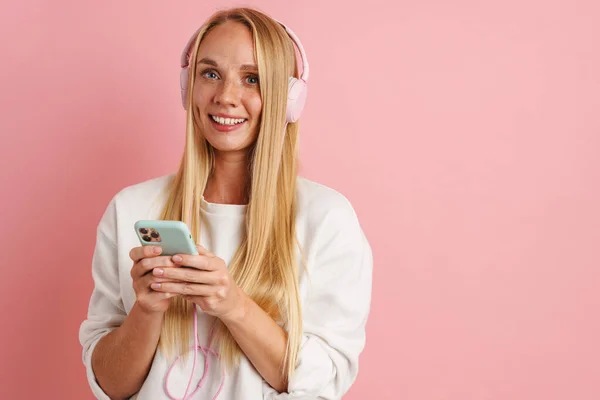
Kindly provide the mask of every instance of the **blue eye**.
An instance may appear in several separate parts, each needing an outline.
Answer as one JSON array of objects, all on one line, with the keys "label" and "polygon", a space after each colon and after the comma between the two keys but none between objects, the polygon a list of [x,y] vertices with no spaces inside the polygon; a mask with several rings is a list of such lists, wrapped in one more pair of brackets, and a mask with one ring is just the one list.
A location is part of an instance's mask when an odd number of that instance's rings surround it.
[{"label": "blue eye", "polygon": [[213,71],[211,70],[207,70],[202,73],[203,76],[209,79],[216,79],[218,78],[217,74]]},{"label": "blue eye", "polygon": [[257,85],[259,81],[258,76],[250,76],[247,78],[247,82],[252,85]]}]

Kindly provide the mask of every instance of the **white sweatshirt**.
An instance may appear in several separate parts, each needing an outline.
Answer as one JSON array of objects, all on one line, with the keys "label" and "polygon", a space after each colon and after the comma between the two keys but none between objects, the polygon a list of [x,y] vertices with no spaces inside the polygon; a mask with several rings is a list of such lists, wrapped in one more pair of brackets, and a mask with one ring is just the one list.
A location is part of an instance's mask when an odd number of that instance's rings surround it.
[{"label": "white sweatshirt", "polygon": [[[227,373],[219,400],[339,399],[347,392],[357,376],[359,356],[365,346],[365,326],[370,309],[372,274],[372,253],[353,208],[346,198],[334,190],[299,176],[297,185],[298,207],[296,223],[297,236],[306,257],[309,273],[299,273],[304,333],[296,369],[289,382],[287,393],[278,393],[266,383],[247,358],[243,357],[239,367]],[[158,218],[165,200],[165,188],[174,175],[170,174],[122,189],[110,202],[98,226],[97,240],[92,262],[92,274],[95,286],[90,300],[87,318],[81,325],[79,335],[89,384],[97,399],[110,399],[97,384],[91,365],[92,352],[100,339],[123,323],[135,303],[135,293],[132,287],[130,249],[140,245],[133,226],[137,220]],[[202,234],[199,243],[229,264],[240,243],[246,206],[209,203],[202,199]],[[170,366],[158,349],[148,375],[140,390],[132,399],[145,400],[169,399],[164,389],[166,373]],[[168,386],[170,393],[178,399],[183,397],[192,369],[193,353],[189,353],[185,366],[179,359],[169,376]],[[212,399],[221,384],[222,366],[217,358],[209,356],[209,366],[205,383],[192,399]],[[207,346],[207,335],[214,318],[198,311],[199,345]],[[196,370],[188,397],[204,373],[204,355],[199,350]]]}]

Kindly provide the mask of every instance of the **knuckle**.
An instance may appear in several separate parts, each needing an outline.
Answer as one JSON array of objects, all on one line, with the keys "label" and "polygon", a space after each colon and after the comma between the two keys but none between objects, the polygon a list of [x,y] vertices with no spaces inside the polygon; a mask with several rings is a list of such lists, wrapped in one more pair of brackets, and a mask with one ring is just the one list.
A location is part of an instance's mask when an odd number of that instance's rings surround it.
[{"label": "knuckle", "polygon": [[154,256],[149,260],[153,260],[153,264],[156,266],[160,265],[161,266],[172,266],[172,263],[170,262],[170,258],[166,256]]},{"label": "knuckle", "polygon": [[206,264],[208,268],[213,269],[218,269],[218,264],[215,259],[216,258],[210,258],[206,260]]},{"label": "knuckle", "polygon": [[141,266],[146,270],[150,268],[152,264],[152,260],[147,258],[145,258],[140,261]]},{"label": "knuckle", "polygon": [[217,302],[214,298],[210,298],[206,300],[207,307],[211,310],[214,310],[217,304]]},{"label": "knuckle", "polygon": [[192,271],[185,271],[183,275],[183,279],[187,281],[193,281],[195,279],[194,274]]},{"label": "knuckle", "polygon": [[220,286],[227,286],[229,281],[228,280],[227,276],[223,275],[218,278],[217,283]]},{"label": "knuckle", "polygon": [[188,295],[192,294],[192,287],[189,283],[185,283],[183,287],[183,294]]}]

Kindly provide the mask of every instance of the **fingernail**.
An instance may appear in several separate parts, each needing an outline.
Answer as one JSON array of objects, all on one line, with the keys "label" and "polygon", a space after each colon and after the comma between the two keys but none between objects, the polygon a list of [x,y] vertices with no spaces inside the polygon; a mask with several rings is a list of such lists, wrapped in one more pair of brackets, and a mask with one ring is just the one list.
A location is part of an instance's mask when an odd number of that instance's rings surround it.
[{"label": "fingernail", "polygon": [[182,257],[176,255],[172,257],[172,259],[173,261],[178,263],[182,261],[183,260]]},{"label": "fingernail", "polygon": [[153,271],[154,275],[161,276],[164,274],[164,270],[159,268],[155,268]]},{"label": "fingernail", "polygon": [[161,284],[159,283],[152,283],[151,286],[152,289],[159,289],[161,286]]},{"label": "fingernail", "polygon": [[159,254],[161,252],[161,248],[159,247],[154,247],[153,249],[153,253],[155,254]]}]

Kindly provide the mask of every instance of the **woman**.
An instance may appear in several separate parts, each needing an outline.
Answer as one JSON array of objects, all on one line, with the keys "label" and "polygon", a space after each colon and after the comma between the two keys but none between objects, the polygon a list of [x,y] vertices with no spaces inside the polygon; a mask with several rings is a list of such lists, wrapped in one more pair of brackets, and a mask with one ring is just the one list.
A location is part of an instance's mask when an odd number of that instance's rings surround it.
[{"label": "woman", "polygon": [[[179,172],[127,187],[113,198],[99,224],[92,269],[95,284],[87,318],[80,327],[80,340],[89,383],[97,398],[178,399],[338,399],[348,390],[358,374],[358,358],[365,344],[365,326],[371,303],[372,252],[349,201],[338,192],[297,175],[298,125],[296,121],[304,101],[305,83],[298,75],[293,32],[259,11],[242,8],[216,12],[190,40],[183,54],[182,99],[188,111],[186,145]],[[184,220],[198,243],[199,255],[162,256],[160,247],[140,246],[132,225],[140,219]],[[303,57],[305,79],[309,67]]]}]

